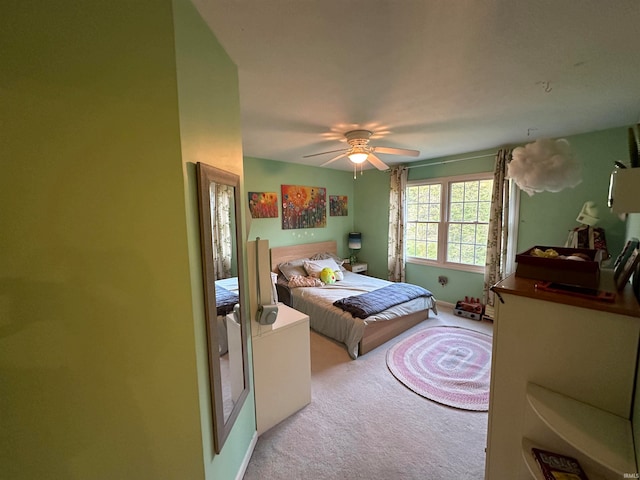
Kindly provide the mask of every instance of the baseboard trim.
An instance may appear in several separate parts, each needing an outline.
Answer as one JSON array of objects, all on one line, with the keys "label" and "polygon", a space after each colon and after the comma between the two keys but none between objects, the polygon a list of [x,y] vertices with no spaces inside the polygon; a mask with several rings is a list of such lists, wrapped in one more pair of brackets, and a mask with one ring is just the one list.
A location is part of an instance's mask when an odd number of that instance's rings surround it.
[{"label": "baseboard trim", "polygon": [[436,304],[438,309],[442,308],[444,309],[453,311],[454,307],[454,304],[447,302],[439,300],[437,300],[437,304]]},{"label": "baseboard trim", "polygon": [[255,431],[250,444],[236,477],[236,480],[242,480],[245,474],[256,445],[258,437],[257,431]]}]

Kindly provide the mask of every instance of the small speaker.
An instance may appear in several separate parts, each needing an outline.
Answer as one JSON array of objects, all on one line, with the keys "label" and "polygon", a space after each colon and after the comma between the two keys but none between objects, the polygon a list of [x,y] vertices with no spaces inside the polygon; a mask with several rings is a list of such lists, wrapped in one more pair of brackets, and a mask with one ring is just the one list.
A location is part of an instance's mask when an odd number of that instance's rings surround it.
[{"label": "small speaker", "polygon": [[278,312],[278,305],[259,305],[257,313],[257,320],[260,324],[267,325],[271,325],[276,321]]}]

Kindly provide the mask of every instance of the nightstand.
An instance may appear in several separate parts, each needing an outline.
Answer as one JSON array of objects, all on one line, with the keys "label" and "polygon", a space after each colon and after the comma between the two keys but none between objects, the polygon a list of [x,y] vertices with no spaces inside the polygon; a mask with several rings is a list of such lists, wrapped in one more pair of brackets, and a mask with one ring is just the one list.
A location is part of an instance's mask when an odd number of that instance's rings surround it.
[{"label": "nightstand", "polygon": [[354,273],[366,274],[367,273],[368,265],[367,263],[357,262],[356,263],[350,264],[344,264],[343,266],[348,270]]}]

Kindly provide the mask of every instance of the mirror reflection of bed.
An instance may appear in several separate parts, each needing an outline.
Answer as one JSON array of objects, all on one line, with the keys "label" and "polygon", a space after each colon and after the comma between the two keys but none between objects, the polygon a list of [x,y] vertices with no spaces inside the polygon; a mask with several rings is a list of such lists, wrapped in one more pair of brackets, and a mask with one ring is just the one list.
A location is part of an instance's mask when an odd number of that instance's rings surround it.
[{"label": "mirror reflection of bed", "polygon": [[[345,345],[349,354],[353,359],[373,349],[429,317],[429,310],[436,312],[436,301],[429,291],[422,295],[383,309],[364,318],[358,318],[334,305],[334,301],[374,291],[390,286],[403,287],[385,280],[350,272],[338,265],[342,271],[343,279],[331,285],[298,287],[290,278],[308,275],[304,262],[314,262],[318,265],[330,258],[339,264],[342,260],[337,254],[337,242],[327,241],[283,247],[271,247],[271,270],[278,275],[277,287],[279,300],[297,310],[309,315],[311,328],[316,331]],[[415,290],[422,289],[416,285]]]},{"label": "mirror reflection of bed", "polygon": [[233,310],[239,303],[238,280],[237,276],[223,279],[216,280],[216,295],[218,342],[218,349],[220,357],[220,375],[222,386],[222,393],[224,420],[227,421],[235,404],[243,390],[242,357],[242,344],[239,320]]}]

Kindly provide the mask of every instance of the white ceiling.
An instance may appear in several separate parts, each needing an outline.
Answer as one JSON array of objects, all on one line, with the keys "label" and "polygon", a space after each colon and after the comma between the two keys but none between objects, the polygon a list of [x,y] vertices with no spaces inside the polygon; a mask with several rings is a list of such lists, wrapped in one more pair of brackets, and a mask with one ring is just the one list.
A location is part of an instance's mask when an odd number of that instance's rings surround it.
[{"label": "white ceiling", "polygon": [[[421,150],[418,157],[378,155],[388,165],[531,142],[538,138],[556,137],[633,124],[640,120],[640,0],[193,0],[239,70],[243,155],[318,166],[336,154],[306,158],[302,156],[345,147],[343,132],[364,127],[375,132],[370,145]],[[329,167],[350,170],[352,164],[343,158]]]}]

